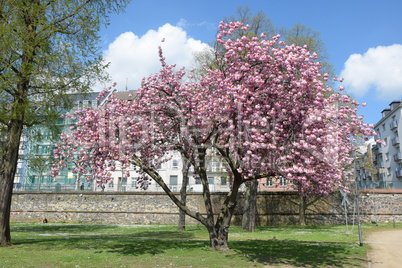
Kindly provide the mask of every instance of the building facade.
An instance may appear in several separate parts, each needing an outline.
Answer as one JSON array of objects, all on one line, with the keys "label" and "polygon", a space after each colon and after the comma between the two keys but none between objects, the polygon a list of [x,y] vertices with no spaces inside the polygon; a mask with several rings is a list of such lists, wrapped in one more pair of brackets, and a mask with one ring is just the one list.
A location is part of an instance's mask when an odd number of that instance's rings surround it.
[{"label": "building facade", "polygon": [[390,107],[382,111],[382,118],[375,126],[375,130],[378,135],[375,139],[379,139],[384,143],[377,143],[374,149],[375,155],[375,163],[378,170],[378,179],[380,184],[379,188],[402,188],[402,147],[400,143],[400,137],[402,137],[402,125],[401,121],[402,117],[402,101],[394,101],[390,103]]},{"label": "building facade", "polygon": [[[59,118],[55,127],[51,129],[41,125],[37,125],[24,129],[24,136],[21,145],[23,148],[23,154],[20,156],[21,166],[19,189],[24,190],[47,190],[51,191],[58,190],[73,190],[78,189],[77,182],[77,175],[72,173],[73,164],[70,164],[69,168],[61,170],[61,174],[56,180],[51,174],[51,170],[54,162],[53,153],[56,143],[60,142],[59,136],[61,132],[68,132],[71,126],[76,122],[70,118]],[[64,112],[72,113],[77,110],[87,107],[97,108],[98,102],[96,99],[99,93],[90,93],[86,94],[73,94],[70,96],[73,102],[73,106]]]},{"label": "building facade", "polygon": [[[70,127],[76,123],[70,118],[60,118],[57,127],[60,133],[55,133],[40,125],[26,129],[21,145],[21,158],[17,175],[15,179],[15,190],[44,191],[69,191],[73,190],[80,191],[141,191],[160,192],[164,190],[155,182],[151,180],[146,181],[139,179],[140,175],[134,168],[130,169],[130,177],[127,178],[122,175],[128,170],[123,170],[117,166],[115,171],[112,172],[112,179],[110,183],[104,184],[100,184],[94,180],[92,174],[86,174],[80,175],[73,172],[75,166],[70,162],[68,167],[62,169],[57,177],[52,177],[51,172],[52,166],[55,161],[53,158],[53,152],[56,143],[60,142],[59,134],[62,132],[70,132]],[[183,162],[179,152],[167,152],[166,157],[167,161],[160,166],[158,172],[172,191],[177,192],[181,190],[183,179]],[[230,190],[230,187],[227,174],[221,162],[211,154],[206,163],[207,167],[209,187],[211,191],[220,192],[226,192]],[[105,99],[100,101],[96,100],[99,92],[81,95],[79,94],[72,96],[74,99],[74,106],[68,112],[72,113],[77,110],[82,108],[89,107],[96,109],[107,102]],[[187,191],[194,192],[202,192],[202,183],[193,174],[193,170],[189,169],[188,175],[189,179]],[[135,95],[135,91],[116,91],[115,93],[117,98],[128,100]]]},{"label": "building facade", "polygon": [[379,187],[380,183],[379,182],[379,177],[377,165],[377,159],[376,157],[378,149],[374,138],[372,138],[359,147],[355,152],[354,160],[355,180],[357,182],[360,189],[370,189]]}]

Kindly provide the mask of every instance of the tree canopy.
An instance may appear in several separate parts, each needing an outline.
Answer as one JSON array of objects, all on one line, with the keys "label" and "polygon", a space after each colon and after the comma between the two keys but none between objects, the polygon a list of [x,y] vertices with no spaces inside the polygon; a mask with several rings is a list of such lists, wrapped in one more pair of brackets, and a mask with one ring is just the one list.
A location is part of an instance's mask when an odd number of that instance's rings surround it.
[{"label": "tree canopy", "polygon": [[65,93],[80,92],[86,92],[95,81],[103,80],[106,76],[103,71],[106,66],[101,59],[99,45],[100,38],[97,33],[101,24],[107,23],[109,13],[122,11],[129,0],[104,1],[98,0],[71,0],[55,1],[33,0],[14,0],[10,1],[0,1],[0,129],[1,133],[0,146],[0,245],[10,244],[9,220],[13,182],[16,169],[21,135],[24,127],[36,124],[47,124],[57,117],[60,108],[68,103]]},{"label": "tree canopy", "polygon": [[[160,59],[162,67],[159,73],[145,78],[133,101],[120,100],[112,96],[107,104],[96,110],[84,109],[71,116],[78,116],[77,127],[72,133],[64,136],[65,141],[56,152],[56,156],[62,159],[55,171],[63,166],[70,152],[77,152],[86,164],[96,168],[95,175],[105,179],[119,163],[126,169],[133,165],[143,176],[144,180],[154,179],[178,207],[188,215],[205,225],[210,235],[211,247],[216,250],[227,250],[227,236],[240,185],[246,182],[273,175],[282,175],[304,188],[304,194],[315,193],[327,194],[338,187],[342,187],[342,179],[349,172],[343,167],[350,160],[350,152],[353,148],[350,142],[350,135],[356,134],[373,135],[372,127],[365,124],[356,116],[357,102],[340,93],[334,93],[324,82],[329,76],[321,74],[316,54],[310,53],[307,48],[294,45],[287,45],[279,40],[279,36],[267,39],[265,35],[250,37],[230,37],[239,30],[246,31],[249,27],[240,22],[220,23],[218,41],[224,49],[218,57],[220,68],[205,69],[205,75],[195,82],[183,79],[186,71],[167,64],[160,47]],[[167,151],[178,150],[191,164],[197,177],[202,182],[204,202],[207,213],[206,217],[183,204],[170,190],[158,172],[158,167]],[[207,151],[215,152],[222,160],[230,177],[231,189],[215,217],[208,185],[205,163]],[[107,90],[101,93],[100,99],[107,95]],[[337,104],[348,103],[347,107]]]},{"label": "tree canopy", "polygon": [[[321,63],[321,74],[328,73],[330,77],[334,76],[333,66],[329,63],[329,56],[327,52],[326,47],[320,36],[320,33],[302,24],[296,24],[290,29],[278,25],[274,25],[269,17],[264,12],[260,11],[254,14],[250,7],[246,6],[242,7],[238,7],[234,15],[222,19],[227,23],[237,21],[250,26],[246,29],[237,29],[229,38],[239,38],[243,36],[254,37],[264,34],[269,38],[279,34],[281,37],[281,41],[284,41],[288,44],[294,44],[301,47],[306,46],[311,53],[317,53],[317,61]],[[217,68],[216,56],[214,50],[222,52],[223,48],[216,39],[213,45],[214,49],[212,50],[207,50],[196,53],[194,56],[197,74],[202,74],[202,67],[200,70],[199,66],[206,65],[212,68]],[[331,81],[328,81],[331,85]]]}]

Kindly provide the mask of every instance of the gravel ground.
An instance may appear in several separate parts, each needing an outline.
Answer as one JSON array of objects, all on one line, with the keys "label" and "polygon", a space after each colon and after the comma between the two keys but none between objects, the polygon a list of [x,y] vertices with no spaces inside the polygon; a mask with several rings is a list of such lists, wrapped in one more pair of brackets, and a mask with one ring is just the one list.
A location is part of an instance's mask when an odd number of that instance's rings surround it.
[{"label": "gravel ground", "polygon": [[364,243],[369,244],[372,248],[368,254],[368,267],[371,268],[398,268],[402,267],[402,230],[388,230],[384,231],[374,232],[370,234],[364,239]]}]

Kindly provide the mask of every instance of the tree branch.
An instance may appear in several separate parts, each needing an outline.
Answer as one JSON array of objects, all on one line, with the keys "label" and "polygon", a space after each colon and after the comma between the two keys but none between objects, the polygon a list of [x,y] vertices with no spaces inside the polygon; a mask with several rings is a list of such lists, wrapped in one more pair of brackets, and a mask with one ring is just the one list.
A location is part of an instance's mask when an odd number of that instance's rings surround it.
[{"label": "tree branch", "polygon": [[204,224],[206,224],[206,218],[205,218],[198,212],[191,211],[186,205],[185,205],[176,197],[165,183],[159,173],[154,170],[155,169],[150,168],[142,163],[142,162],[138,157],[134,155],[132,158],[131,163],[136,166],[137,166],[147,174],[158,183],[172,201],[185,213],[189,216],[199,221]]}]

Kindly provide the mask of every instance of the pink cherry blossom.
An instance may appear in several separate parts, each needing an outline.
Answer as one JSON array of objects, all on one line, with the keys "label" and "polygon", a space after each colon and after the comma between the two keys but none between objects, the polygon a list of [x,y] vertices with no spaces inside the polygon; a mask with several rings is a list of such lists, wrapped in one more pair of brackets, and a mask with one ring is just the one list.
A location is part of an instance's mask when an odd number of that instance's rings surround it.
[{"label": "pink cherry blossom", "polygon": [[[83,174],[91,172],[98,181],[107,182],[111,176],[110,172],[119,164],[127,168],[135,168],[141,174],[140,185],[146,187],[151,178],[160,185],[176,205],[182,208],[190,216],[211,227],[211,223],[204,216],[183,207],[179,200],[173,195],[159,174],[157,167],[168,159],[167,152],[178,151],[192,164],[194,175],[207,185],[208,181],[205,165],[207,152],[214,152],[222,161],[230,178],[232,192],[226,197],[225,204],[235,201],[240,185],[248,181],[274,176],[283,176],[305,195],[316,194],[326,195],[343,185],[350,173],[346,167],[352,162],[351,153],[354,149],[351,140],[354,135],[372,136],[376,133],[356,115],[358,103],[349,96],[334,92],[321,81],[320,65],[316,61],[317,55],[310,53],[307,48],[289,45],[279,41],[280,35],[266,40],[264,35],[259,38],[233,38],[232,34],[243,26],[240,22],[220,23],[217,42],[223,45],[220,67],[205,70],[206,74],[197,81],[185,81],[185,69],[174,70],[174,65],[167,65],[161,47],[158,54],[162,65],[160,72],[143,79],[141,87],[132,101],[120,100],[113,94],[109,95],[108,102],[97,110],[89,109],[77,111],[78,123],[71,133],[62,135],[63,144],[58,145],[54,153],[62,160],[77,163],[76,171]],[[233,212],[234,206],[223,205],[217,224]],[[205,187],[206,214],[214,217],[209,195],[209,188]],[[108,88],[101,92],[98,99],[104,99],[114,89]],[[66,164],[60,161],[55,173]],[[218,232],[216,224],[211,230]]]}]

